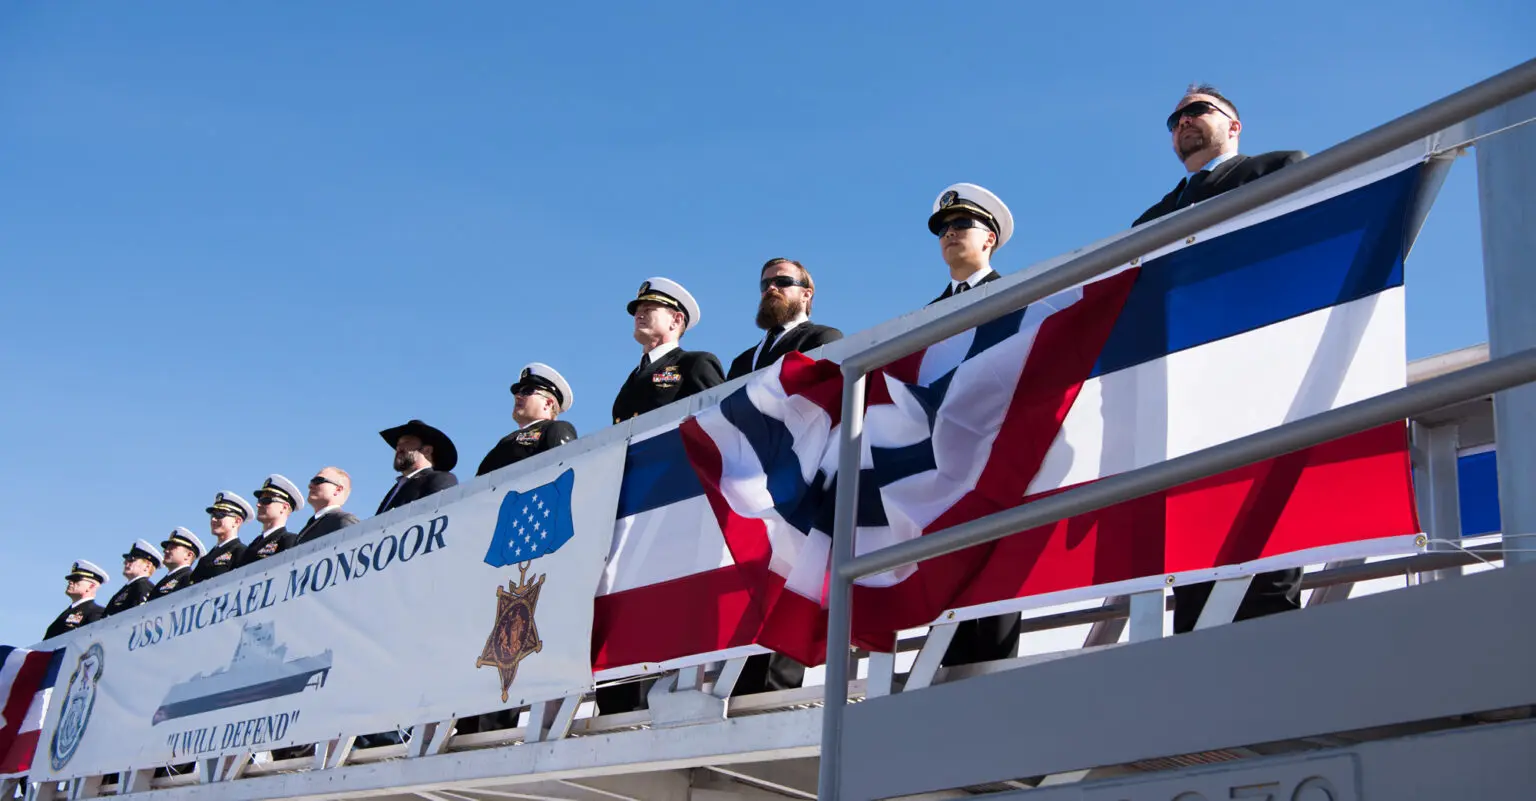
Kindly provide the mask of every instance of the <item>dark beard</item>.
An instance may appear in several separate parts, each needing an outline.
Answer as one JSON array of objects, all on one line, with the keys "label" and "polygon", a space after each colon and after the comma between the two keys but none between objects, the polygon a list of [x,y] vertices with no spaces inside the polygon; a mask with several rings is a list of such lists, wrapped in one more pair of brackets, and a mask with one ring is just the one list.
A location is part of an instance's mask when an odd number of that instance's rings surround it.
[{"label": "dark beard", "polygon": [[1209,146],[1209,142],[1206,136],[1199,134],[1187,141],[1181,136],[1179,140],[1178,148],[1178,152],[1180,159],[1186,159],[1203,149]]},{"label": "dark beard", "polygon": [[782,326],[800,314],[800,308],[795,302],[781,295],[769,294],[762,297],[756,317],[756,325],[763,330],[769,330],[776,326]]},{"label": "dark beard", "polygon": [[394,469],[398,472],[405,473],[414,461],[416,451],[409,451],[404,453],[397,453],[394,460]]}]

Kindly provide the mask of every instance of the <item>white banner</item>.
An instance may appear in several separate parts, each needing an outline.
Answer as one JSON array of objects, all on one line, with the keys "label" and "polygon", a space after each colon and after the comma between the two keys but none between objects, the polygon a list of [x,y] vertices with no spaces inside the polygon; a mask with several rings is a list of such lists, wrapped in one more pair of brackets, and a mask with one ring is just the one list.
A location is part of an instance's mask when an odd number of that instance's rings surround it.
[{"label": "white banner", "polygon": [[377,529],[365,523],[309,545],[84,628],[70,641],[44,724],[32,776],[47,781],[304,744],[552,699],[591,689],[592,602],[611,536],[625,453],[623,446],[597,449],[489,492],[483,491]]}]

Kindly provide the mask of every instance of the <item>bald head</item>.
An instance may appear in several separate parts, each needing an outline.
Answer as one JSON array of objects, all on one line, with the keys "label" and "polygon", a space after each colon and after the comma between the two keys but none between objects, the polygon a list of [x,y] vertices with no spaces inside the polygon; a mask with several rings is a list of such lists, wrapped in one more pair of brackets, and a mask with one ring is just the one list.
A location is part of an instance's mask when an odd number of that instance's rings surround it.
[{"label": "bald head", "polygon": [[351,486],[349,473],[337,467],[329,466],[318,471],[308,484],[308,504],[317,511],[332,506],[343,506],[350,495]]}]

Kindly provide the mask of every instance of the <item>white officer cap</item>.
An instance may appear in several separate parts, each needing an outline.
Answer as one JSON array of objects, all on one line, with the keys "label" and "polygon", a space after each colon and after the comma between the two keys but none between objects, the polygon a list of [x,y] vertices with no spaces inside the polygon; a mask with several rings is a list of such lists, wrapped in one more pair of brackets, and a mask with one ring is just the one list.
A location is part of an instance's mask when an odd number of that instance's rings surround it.
[{"label": "white officer cap", "polygon": [[161,566],[163,559],[162,551],[144,539],[136,539],[127,553],[123,554],[123,559],[145,559],[149,561],[157,568]]},{"label": "white officer cap", "polygon": [[304,506],[306,495],[291,480],[280,474],[271,474],[266,479],[261,487],[254,494],[258,500],[264,495],[272,495],[289,504],[292,510],[296,510]]},{"label": "white officer cap", "polygon": [[250,503],[237,494],[227,490],[217,493],[214,503],[204,510],[210,514],[216,511],[230,512],[240,515],[243,520],[250,520],[254,514],[254,510]]},{"label": "white officer cap", "polygon": [[957,183],[947,188],[936,198],[928,224],[930,231],[937,235],[940,221],[953,212],[966,211],[988,222],[998,237],[993,251],[1000,249],[1012,236],[1014,225],[1010,210],[995,194],[980,186],[970,183]]},{"label": "white officer cap", "polygon": [[638,304],[643,301],[652,301],[668,307],[683,311],[685,315],[685,330],[691,330],[699,324],[701,316],[700,307],[692,295],[680,284],[664,277],[652,277],[642,283],[635,299],[627,303],[626,310],[632,316]]},{"label": "white officer cap", "polygon": [[109,579],[108,574],[102,568],[87,560],[82,559],[74,562],[71,569],[66,578],[71,580],[80,579],[89,579],[101,584],[107,583]]},{"label": "white officer cap", "polygon": [[561,414],[567,412],[573,404],[573,393],[568,383],[558,371],[546,364],[535,362],[527,365],[522,369],[518,381],[511,385],[510,391],[515,394],[521,386],[527,385],[554,393]]},{"label": "white officer cap", "polygon": [[199,559],[206,553],[206,549],[197,536],[190,530],[184,527],[176,527],[166,540],[161,543],[162,548],[168,548],[178,545],[191,549]]}]

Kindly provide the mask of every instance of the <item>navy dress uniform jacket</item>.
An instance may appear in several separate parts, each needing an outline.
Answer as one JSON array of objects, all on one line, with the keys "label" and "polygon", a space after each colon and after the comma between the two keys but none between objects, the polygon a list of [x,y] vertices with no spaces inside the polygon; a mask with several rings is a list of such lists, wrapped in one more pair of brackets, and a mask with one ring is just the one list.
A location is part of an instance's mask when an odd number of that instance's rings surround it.
[{"label": "navy dress uniform jacket", "polygon": [[242,562],[246,546],[236,536],[226,543],[215,545],[196,563],[191,578],[192,583],[202,582],[223,574],[239,566]]},{"label": "navy dress uniform jacket", "polygon": [[104,618],[105,612],[102,606],[91,600],[67,609],[56,618],[47,628],[44,639],[51,638]]},{"label": "navy dress uniform jacket", "polygon": [[538,420],[508,435],[498,442],[482,461],[476,472],[477,477],[571,441],[577,438],[577,432],[572,424],[558,420]]},{"label": "navy dress uniform jacket", "polygon": [[754,356],[758,350],[758,345],[748,349],[733,360],[726,378],[730,380],[749,374],[759,368],[757,364],[766,367],[791,352],[799,352],[804,353],[826,344],[843,338],[842,332],[836,328],[805,322],[786,332],[754,362]]},{"label": "navy dress uniform jacket", "polygon": [[298,541],[298,535],[289,531],[284,527],[280,527],[269,534],[259,535],[249,543],[246,547],[239,566],[249,565],[274,555],[295,545]]},{"label": "navy dress uniform jacket", "polygon": [[[1000,279],[1000,275],[994,268],[976,282],[976,286]],[[955,294],[953,290],[955,286],[951,285],[947,285],[943,293],[928,304],[931,305],[951,297]]]},{"label": "navy dress uniform jacket", "polygon": [[146,577],[139,577],[130,582],[114,594],[108,602],[105,608],[105,615],[113,615],[130,609],[146,602],[151,598],[154,587],[153,583]]},{"label": "navy dress uniform jacket", "polygon": [[713,353],[675,348],[657,359],[642,370],[632,370],[611,406],[615,424],[724,383],[724,375],[718,358]]},{"label": "navy dress uniform jacket", "polygon": [[386,511],[406,505],[416,500],[457,485],[457,478],[452,472],[436,470],[430,467],[423,470],[400,485],[397,492],[392,486],[393,497],[387,492],[375,514],[381,514]]},{"label": "navy dress uniform jacket", "polygon": [[192,583],[191,578],[192,568],[188,566],[171,571],[156,584],[150,596],[151,600],[167,595]]}]

